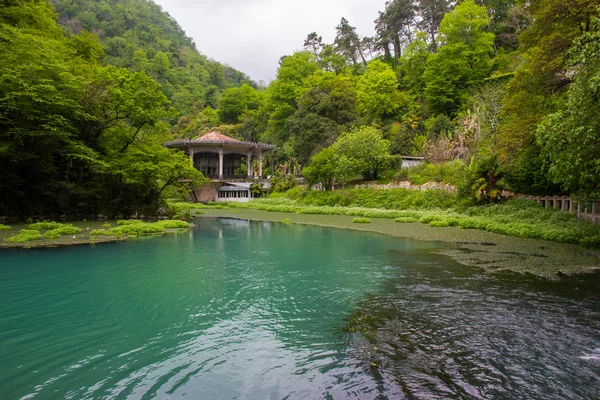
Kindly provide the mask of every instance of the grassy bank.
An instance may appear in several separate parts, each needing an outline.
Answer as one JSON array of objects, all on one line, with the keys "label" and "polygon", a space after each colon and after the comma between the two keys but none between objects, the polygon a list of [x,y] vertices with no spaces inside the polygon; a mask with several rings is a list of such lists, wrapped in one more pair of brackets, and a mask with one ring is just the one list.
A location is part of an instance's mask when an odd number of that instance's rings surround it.
[{"label": "grassy bank", "polygon": [[416,221],[438,227],[452,226],[464,229],[475,229],[522,238],[533,238],[566,243],[582,244],[588,247],[600,248],[600,226],[578,219],[573,215],[556,210],[542,208],[533,201],[519,200],[512,200],[502,204],[479,206],[460,199],[455,194],[438,191],[420,192],[400,189],[394,190],[353,189],[330,192],[304,191],[298,188],[276,198],[258,199],[248,203],[226,203],[229,207],[302,214],[340,215],[369,218],[387,218],[394,219],[399,223]]}]

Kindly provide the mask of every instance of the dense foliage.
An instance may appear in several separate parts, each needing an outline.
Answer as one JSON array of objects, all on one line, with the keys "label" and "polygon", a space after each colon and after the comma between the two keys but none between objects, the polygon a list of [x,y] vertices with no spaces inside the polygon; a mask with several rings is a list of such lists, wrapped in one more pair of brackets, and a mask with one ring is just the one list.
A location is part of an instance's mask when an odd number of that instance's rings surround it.
[{"label": "dense foliage", "polygon": [[160,85],[143,71],[137,72],[113,66],[100,66],[102,48],[94,36],[87,34],[66,36],[56,21],[57,16],[50,3],[43,1],[25,1],[7,0],[0,12],[0,147],[0,215],[41,215],[55,214],[86,215],[101,213],[109,215],[158,214],[164,206],[164,190],[173,187],[186,188],[178,179],[185,178],[198,183],[202,178],[201,173],[190,167],[189,160],[183,155],[161,146],[169,136],[168,120],[176,114]]},{"label": "dense foliage", "polygon": [[[497,199],[502,189],[535,194],[574,192],[583,195],[598,196],[597,168],[596,79],[598,62],[597,27],[593,17],[599,13],[593,0],[579,0],[568,4],[559,0],[467,0],[456,2],[441,0],[390,0],[375,23],[376,37],[362,37],[345,17],[337,27],[335,41],[327,45],[315,31],[309,34],[304,44],[305,50],[282,58],[276,79],[260,95],[260,105],[247,111],[241,106],[235,117],[203,124],[215,127],[228,122],[227,132],[279,145],[278,159],[296,158],[305,166],[304,174],[310,182],[329,189],[354,179],[372,179],[393,175],[386,172],[366,173],[352,161],[352,168],[347,168],[337,143],[348,132],[376,129],[389,144],[389,155],[420,155],[437,164],[452,160],[462,160],[466,170],[474,155],[476,161],[473,167],[482,170],[484,161],[493,161],[498,176],[482,176],[464,175],[474,194],[483,199]],[[398,163],[390,162],[389,168],[394,169]]]},{"label": "dense foliage", "polygon": [[[293,160],[310,184],[319,184],[325,191],[357,180],[408,179],[422,183],[432,176],[484,201],[500,200],[503,188],[522,193],[573,193],[586,198],[600,196],[598,83],[600,59],[598,9],[596,0],[461,0],[389,0],[375,22],[375,37],[362,37],[349,20],[341,17],[333,43],[325,43],[316,32],[309,33],[302,51],[281,57],[276,77],[267,87],[257,85],[244,74],[202,56],[174,20],[155,3],[145,0],[4,0],[0,13],[0,215],[69,214],[148,215],[165,211],[165,197],[203,180],[184,155],[161,146],[173,137],[192,138],[212,129],[245,140],[269,142],[278,146],[274,164]],[[423,156],[431,163],[412,172],[399,171],[402,156]],[[276,169],[266,171],[279,191],[294,187],[295,179]]]}]

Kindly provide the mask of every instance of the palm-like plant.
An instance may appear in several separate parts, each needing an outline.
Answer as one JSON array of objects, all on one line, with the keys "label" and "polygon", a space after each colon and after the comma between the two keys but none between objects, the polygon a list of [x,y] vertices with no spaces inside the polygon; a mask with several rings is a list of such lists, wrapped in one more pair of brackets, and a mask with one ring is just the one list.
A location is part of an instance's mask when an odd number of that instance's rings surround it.
[{"label": "palm-like plant", "polygon": [[502,191],[506,189],[506,183],[504,178],[505,172],[503,171],[501,163],[497,154],[488,155],[484,154],[476,158],[475,155],[472,159],[469,167],[472,184],[471,186],[472,192],[478,201],[489,202],[497,202],[502,200]]}]

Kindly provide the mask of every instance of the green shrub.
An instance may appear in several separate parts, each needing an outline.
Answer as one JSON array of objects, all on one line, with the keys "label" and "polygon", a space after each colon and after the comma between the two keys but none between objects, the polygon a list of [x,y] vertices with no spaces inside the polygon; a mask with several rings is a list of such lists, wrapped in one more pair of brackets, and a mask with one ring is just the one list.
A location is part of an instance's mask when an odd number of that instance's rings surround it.
[{"label": "green shrub", "polygon": [[58,228],[65,225],[61,223],[48,221],[42,221],[44,222],[40,222],[29,224],[28,227],[29,229],[34,230],[50,230]]},{"label": "green shrub", "polygon": [[107,234],[107,230],[103,229],[94,229],[96,230],[92,230],[90,233],[91,236],[112,236]]},{"label": "green shrub", "polygon": [[0,230],[9,230],[13,229],[11,227],[6,225],[0,224]]},{"label": "green shrub", "polygon": [[62,235],[55,230],[49,230],[43,235],[44,239],[57,239]]},{"label": "green shrub", "polygon": [[289,224],[291,223],[291,219],[287,218],[286,219],[282,219],[281,222],[285,224]]},{"label": "green shrub", "polygon": [[190,227],[188,223],[184,221],[178,220],[165,220],[157,222],[153,225],[157,225],[167,229],[190,228],[188,227]]},{"label": "green shrub", "polygon": [[429,225],[433,227],[449,227],[450,225],[448,221],[446,220],[434,220],[430,222]]},{"label": "green shrub", "polygon": [[82,231],[82,229],[71,225],[64,225],[64,226],[48,231],[51,232],[55,232],[59,234],[60,235],[71,235],[80,234]]},{"label": "green shrub", "polygon": [[434,221],[438,221],[443,219],[442,218],[440,215],[428,213],[420,217],[419,222],[424,223],[430,223]]},{"label": "green shrub", "polygon": [[118,226],[122,226],[136,224],[143,223],[143,221],[139,220],[131,219],[133,220],[118,220],[117,223]]},{"label": "green shrub", "polygon": [[11,236],[11,237],[5,240],[5,242],[12,243],[22,243],[37,240],[41,240],[43,237],[38,230],[34,230],[22,229],[19,234]]},{"label": "green shrub", "polygon": [[419,222],[419,220],[418,218],[410,217],[397,217],[399,218],[395,218],[395,222],[402,223],[412,223]]},{"label": "green shrub", "polygon": [[360,218],[353,218],[352,222],[355,223],[371,223],[371,220],[367,218],[363,218],[359,217]]},{"label": "green shrub", "polygon": [[115,236],[119,236],[125,234],[138,236],[148,234],[153,234],[164,233],[165,228],[157,224],[143,223],[124,225],[117,228],[111,228],[106,232]]},{"label": "green shrub", "polygon": [[437,164],[427,163],[423,163],[414,167],[403,169],[398,172],[395,178],[398,181],[409,181],[414,185],[422,185],[428,182],[436,182],[458,186],[463,185],[466,180],[467,174],[467,167],[460,159]]},{"label": "green shrub", "polygon": [[106,222],[102,224],[102,227],[110,228],[112,225],[110,223]]}]

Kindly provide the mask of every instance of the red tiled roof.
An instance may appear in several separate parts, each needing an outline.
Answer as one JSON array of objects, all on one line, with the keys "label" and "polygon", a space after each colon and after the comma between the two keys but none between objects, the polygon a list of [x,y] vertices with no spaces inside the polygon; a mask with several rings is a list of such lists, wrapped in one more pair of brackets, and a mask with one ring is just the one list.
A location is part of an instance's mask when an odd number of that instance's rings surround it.
[{"label": "red tiled roof", "polygon": [[197,140],[201,141],[214,142],[238,142],[238,140],[229,137],[220,133],[216,132],[210,132],[198,138]]}]

